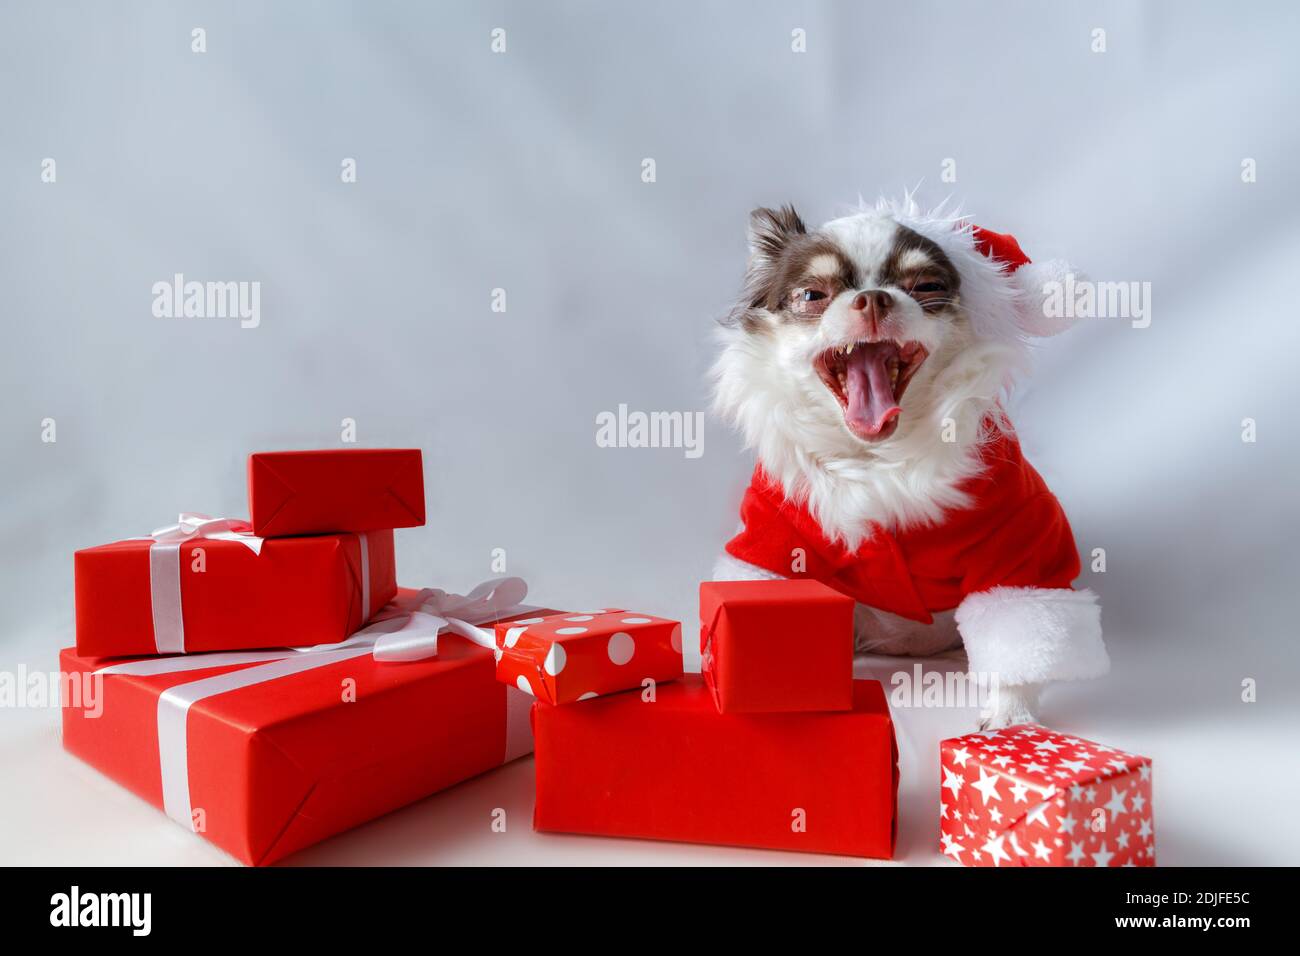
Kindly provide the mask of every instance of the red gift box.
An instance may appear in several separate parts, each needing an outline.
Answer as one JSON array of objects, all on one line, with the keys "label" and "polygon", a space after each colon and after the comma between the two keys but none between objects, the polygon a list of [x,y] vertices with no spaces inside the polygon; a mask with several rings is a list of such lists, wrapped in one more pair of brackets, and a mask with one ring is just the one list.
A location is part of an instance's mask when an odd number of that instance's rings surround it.
[{"label": "red gift box", "polygon": [[976,733],[943,741],[940,746],[941,796],[941,851],[966,866],[1155,866],[1151,800],[1151,760],[1034,725],[1020,725],[996,731]]},{"label": "red gift box", "polygon": [[200,529],[196,536],[158,534],[158,539],[131,539],[75,552],[76,649],[83,657],[122,656],[269,647],[339,641],[358,629],[396,594],[392,531],[263,540],[235,530],[241,523],[216,521],[224,530]]},{"label": "red gift box", "polygon": [[[453,634],[443,634],[435,657],[404,663],[378,663],[366,645],[316,651],[239,652],[152,658],[125,662],[96,660],[64,649],[60,663],[82,700],[63,702],[63,739],[66,749],[247,864],[264,865],[311,844],[502,764],[531,750],[528,711],[533,699],[496,681],[493,653]],[[97,681],[97,693],[86,693],[87,680]]]},{"label": "red gift box", "polygon": [[539,830],[744,846],[881,858],[892,856],[896,831],[897,750],[884,692],[877,681],[855,681],[853,710],[841,712],[746,715],[718,714],[706,684],[697,675],[685,675],[681,680],[657,687],[652,702],[636,692],[596,698],[579,707],[554,707],[538,702],[532,711],[536,751],[535,828]]},{"label": "red gift box", "polygon": [[255,535],[276,537],[335,532],[354,532],[422,526],[426,522],[421,451],[417,449],[337,449],[333,450],[262,452],[250,455],[248,465],[248,487],[251,523]]},{"label": "red gift box", "polygon": [[562,704],[643,686],[647,679],[656,682],[675,680],[683,674],[682,631],[680,622],[617,609],[607,609],[585,613],[563,613],[545,617],[534,616],[496,625],[496,642],[498,649],[497,678],[550,704]]},{"label": "red gift box", "polygon": [[700,585],[700,600],[702,673],[713,693],[718,711],[725,713],[847,710],[854,706],[853,657],[853,600],[817,581],[809,580],[705,582]]}]

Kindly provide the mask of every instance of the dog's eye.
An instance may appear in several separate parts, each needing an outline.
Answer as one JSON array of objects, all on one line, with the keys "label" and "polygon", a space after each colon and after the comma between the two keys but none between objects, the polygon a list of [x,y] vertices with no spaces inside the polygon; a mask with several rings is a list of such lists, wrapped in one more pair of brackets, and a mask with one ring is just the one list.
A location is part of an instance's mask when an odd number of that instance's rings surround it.
[{"label": "dog's eye", "polygon": [[931,281],[919,283],[912,288],[912,293],[929,294],[941,293],[946,291],[942,283]]},{"label": "dog's eye", "polygon": [[836,289],[832,280],[811,279],[805,280],[807,284],[796,287],[791,291],[787,300],[789,309],[794,314],[811,318],[819,317],[828,307]]}]

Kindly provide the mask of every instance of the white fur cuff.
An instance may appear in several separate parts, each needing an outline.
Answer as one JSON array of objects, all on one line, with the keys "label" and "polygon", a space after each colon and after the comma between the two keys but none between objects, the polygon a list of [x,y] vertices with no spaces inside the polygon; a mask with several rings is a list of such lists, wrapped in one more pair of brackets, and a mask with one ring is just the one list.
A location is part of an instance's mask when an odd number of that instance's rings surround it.
[{"label": "white fur cuff", "polygon": [[778,580],[784,580],[783,576],[751,564],[733,556],[724,550],[717,558],[712,573],[712,580],[717,581]]},{"label": "white fur cuff", "polygon": [[1109,661],[1102,639],[1099,607],[1096,595],[1089,590],[999,587],[968,595],[957,608],[955,615],[973,673],[996,674],[1000,682],[1010,685],[1097,677],[1109,671]]}]

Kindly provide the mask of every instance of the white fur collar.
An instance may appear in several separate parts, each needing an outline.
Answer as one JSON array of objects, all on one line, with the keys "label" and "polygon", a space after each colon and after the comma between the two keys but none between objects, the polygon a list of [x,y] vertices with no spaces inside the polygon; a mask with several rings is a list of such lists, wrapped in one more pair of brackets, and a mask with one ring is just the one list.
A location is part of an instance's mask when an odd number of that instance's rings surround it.
[{"label": "white fur collar", "polygon": [[806,503],[828,537],[854,549],[870,535],[873,522],[894,529],[937,523],[945,511],[969,505],[959,486],[981,469],[979,447],[987,436],[986,421],[1008,427],[998,405],[1007,357],[996,343],[971,346],[935,380],[916,381],[911,389],[926,401],[913,404],[893,437],[869,448],[848,435],[840,420],[820,414],[817,407],[786,390],[795,383],[772,366],[772,357],[743,333],[731,335],[714,369],[716,407],[738,428],[770,477],[780,482],[788,499]]}]

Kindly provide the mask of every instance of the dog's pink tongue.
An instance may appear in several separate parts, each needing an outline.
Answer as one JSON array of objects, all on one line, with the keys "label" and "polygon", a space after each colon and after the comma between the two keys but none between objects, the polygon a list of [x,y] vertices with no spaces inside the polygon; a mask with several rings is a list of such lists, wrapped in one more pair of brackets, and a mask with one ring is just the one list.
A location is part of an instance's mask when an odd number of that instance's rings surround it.
[{"label": "dog's pink tongue", "polygon": [[901,410],[895,400],[886,364],[892,348],[886,343],[869,343],[855,348],[848,358],[846,373],[847,408],[845,415],[847,423],[857,434],[867,437],[876,437]]}]

